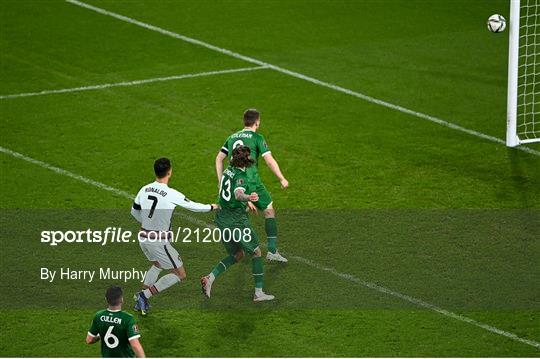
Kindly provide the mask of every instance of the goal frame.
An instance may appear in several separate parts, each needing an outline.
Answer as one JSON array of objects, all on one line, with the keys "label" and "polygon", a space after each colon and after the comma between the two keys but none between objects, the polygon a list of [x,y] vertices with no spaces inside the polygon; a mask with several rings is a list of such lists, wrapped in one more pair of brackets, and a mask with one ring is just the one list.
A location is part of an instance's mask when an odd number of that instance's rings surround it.
[{"label": "goal frame", "polygon": [[517,133],[517,112],[518,90],[519,60],[520,21],[520,0],[510,0],[509,36],[508,76],[507,105],[507,121],[506,144],[509,147],[515,147],[522,144],[540,141],[540,138],[534,139],[520,139]]}]

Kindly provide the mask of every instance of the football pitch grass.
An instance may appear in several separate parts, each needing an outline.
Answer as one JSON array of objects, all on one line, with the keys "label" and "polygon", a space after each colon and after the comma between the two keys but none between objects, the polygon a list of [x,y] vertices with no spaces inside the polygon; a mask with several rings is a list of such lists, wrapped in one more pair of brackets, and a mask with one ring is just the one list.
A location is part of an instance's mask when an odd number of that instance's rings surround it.
[{"label": "football pitch grass", "polygon": [[[151,356],[539,356],[540,331],[540,213],[540,145],[508,150],[500,141],[505,135],[507,34],[490,34],[484,24],[491,13],[509,14],[505,1],[207,2],[87,1],[108,12],[101,13],[63,1],[3,1],[0,13],[0,85],[2,200],[1,230],[3,303],[0,356],[98,356],[99,347],[83,345],[92,314],[103,306],[104,289],[116,281],[60,281],[49,284],[39,279],[40,267],[88,269],[103,267],[146,270],[148,265],[137,244],[66,244],[53,247],[38,242],[40,230],[102,228],[115,225],[135,231],[138,225],[129,217],[130,195],[152,180],[152,162],[161,155],[171,158],[175,171],[170,185],[198,202],[214,202],[217,190],[213,158],[229,134],[241,128],[241,112],[251,106],[262,112],[261,131],[292,186],[284,191],[263,164],[260,169],[278,210],[281,250],[291,261],[285,265],[266,264],[266,287],[278,300],[253,306],[250,299],[252,287],[249,260],[234,267],[217,281],[210,301],[200,295],[198,279],[225,255],[220,243],[176,243],[189,275],[186,281],[153,299],[152,314],[139,320],[145,352]],[[211,224],[213,217],[178,210],[173,224],[195,228],[192,218]],[[139,286],[138,282],[121,283],[128,299]],[[262,218],[253,217],[261,242],[265,243]]]}]

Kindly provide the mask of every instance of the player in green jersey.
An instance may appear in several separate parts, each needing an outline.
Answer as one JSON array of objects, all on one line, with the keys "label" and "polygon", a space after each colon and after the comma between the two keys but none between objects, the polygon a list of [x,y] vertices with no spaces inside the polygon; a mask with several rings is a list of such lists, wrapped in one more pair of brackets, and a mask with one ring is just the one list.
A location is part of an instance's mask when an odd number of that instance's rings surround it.
[{"label": "player in green jersey", "polygon": [[248,201],[249,210],[256,212],[257,208],[263,211],[265,218],[265,228],[268,244],[268,252],[266,258],[271,261],[287,262],[287,259],[282,256],[278,251],[277,246],[277,238],[278,234],[274,208],[272,199],[270,194],[262,182],[257,169],[259,157],[264,158],[265,162],[281,183],[282,188],[287,188],[289,184],[287,180],[283,175],[277,162],[273,157],[269,148],[263,136],[257,132],[260,125],[260,115],[258,111],[254,109],[249,109],[244,112],[244,129],[229,136],[225,143],[217,154],[215,163],[218,182],[220,182],[222,177],[224,167],[223,163],[226,158],[231,155],[234,149],[240,145],[249,147],[251,151],[251,158],[255,161],[255,165],[246,170],[248,181],[253,189],[258,195],[258,201]]},{"label": "player in green jersey", "polygon": [[123,292],[121,288],[117,286],[109,287],[105,296],[108,304],[108,308],[100,311],[95,314],[89,331],[86,338],[86,344],[92,344],[97,343],[101,338],[101,351],[102,357],[134,357],[143,358],[145,355],[143,348],[139,341],[140,334],[138,326],[133,316],[122,310],[123,298]]},{"label": "player in green jersey", "polygon": [[250,223],[246,211],[246,203],[250,201],[255,203],[260,199],[248,177],[248,169],[256,163],[250,156],[250,149],[246,146],[238,146],[232,152],[232,157],[228,168],[224,171],[220,185],[219,198],[219,208],[216,213],[216,223],[221,235],[221,240],[224,245],[228,255],[215,266],[210,274],[201,278],[202,293],[210,299],[212,285],[215,279],[231,266],[240,261],[246,252],[252,256],[252,273],[254,278],[255,290],[253,300],[256,302],[273,300],[274,296],[263,293],[263,281],[264,277],[263,260],[257,236]]}]

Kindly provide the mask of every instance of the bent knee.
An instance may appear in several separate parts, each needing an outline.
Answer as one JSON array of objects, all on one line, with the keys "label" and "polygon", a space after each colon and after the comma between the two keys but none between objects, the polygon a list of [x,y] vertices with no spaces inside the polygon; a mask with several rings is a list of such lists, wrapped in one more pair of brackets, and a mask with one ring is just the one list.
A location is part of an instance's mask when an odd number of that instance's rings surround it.
[{"label": "bent knee", "polygon": [[260,257],[262,255],[261,251],[259,247],[258,247],[254,250],[253,255],[253,257]]}]

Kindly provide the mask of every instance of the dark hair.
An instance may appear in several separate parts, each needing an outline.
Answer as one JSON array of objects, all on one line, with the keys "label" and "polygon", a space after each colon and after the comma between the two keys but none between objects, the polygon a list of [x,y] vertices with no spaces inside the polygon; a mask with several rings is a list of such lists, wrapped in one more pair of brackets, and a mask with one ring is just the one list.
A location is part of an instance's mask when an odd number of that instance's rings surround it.
[{"label": "dark hair", "polygon": [[121,299],[123,295],[123,291],[121,287],[117,286],[112,286],[107,289],[105,296],[107,301],[107,303],[111,306],[116,306],[120,304],[121,303]]},{"label": "dark hair", "polygon": [[255,163],[255,161],[251,158],[250,157],[250,148],[246,146],[237,146],[233,151],[232,158],[230,162],[231,165],[235,167],[243,168],[245,167],[249,167]]},{"label": "dark hair", "polygon": [[171,163],[169,159],[164,157],[157,159],[154,163],[154,168],[155,174],[158,178],[162,178],[166,176],[168,172],[171,168]]},{"label": "dark hair", "polygon": [[260,113],[255,109],[248,109],[243,113],[244,124],[247,128],[253,126],[260,117]]}]

